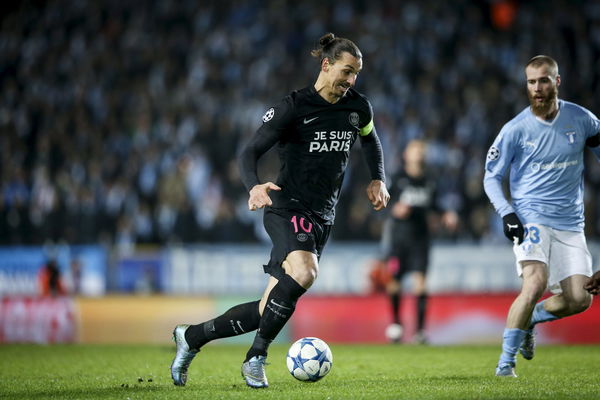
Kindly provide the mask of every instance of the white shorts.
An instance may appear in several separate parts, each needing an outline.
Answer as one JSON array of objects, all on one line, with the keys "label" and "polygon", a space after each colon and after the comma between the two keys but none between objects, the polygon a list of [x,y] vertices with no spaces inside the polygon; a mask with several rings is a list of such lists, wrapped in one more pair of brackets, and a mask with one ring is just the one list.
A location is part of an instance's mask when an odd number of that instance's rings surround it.
[{"label": "white shorts", "polygon": [[520,245],[514,245],[513,250],[516,257],[516,266],[518,275],[522,276],[521,262],[534,260],[545,263],[549,271],[548,286],[552,293],[558,294],[562,292],[560,285],[561,281],[573,275],[578,275],[592,276],[592,258],[587,246],[584,232],[578,232],[557,230],[546,226],[534,223],[525,224],[526,237]]}]

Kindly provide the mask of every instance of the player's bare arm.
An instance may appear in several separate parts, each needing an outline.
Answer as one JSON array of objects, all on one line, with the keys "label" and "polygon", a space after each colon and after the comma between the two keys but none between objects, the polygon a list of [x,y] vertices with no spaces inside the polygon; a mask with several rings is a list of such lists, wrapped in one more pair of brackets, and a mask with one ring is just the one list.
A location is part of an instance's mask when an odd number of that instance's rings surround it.
[{"label": "player's bare arm", "polygon": [[268,182],[263,184],[258,184],[252,187],[249,193],[249,197],[248,204],[249,210],[254,211],[263,207],[272,205],[272,201],[268,194],[270,190],[278,191],[282,189],[280,187],[271,182]]},{"label": "player's bare arm", "polygon": [[386,207],[390,197],[388,191],[384,182],[380,180],[372,180],[367,188],[367,195],[373,206],[376,211],[378,211]]}]

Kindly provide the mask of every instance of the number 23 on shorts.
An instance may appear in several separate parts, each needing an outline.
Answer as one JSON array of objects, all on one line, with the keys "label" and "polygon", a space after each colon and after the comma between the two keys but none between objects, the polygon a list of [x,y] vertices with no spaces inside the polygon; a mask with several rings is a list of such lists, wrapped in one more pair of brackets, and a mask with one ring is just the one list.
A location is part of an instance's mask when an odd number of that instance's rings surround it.
[{"label": "number 23 on shorts", "polygon": [[540,243],[541,239],[540,234],[540,229],[535,225],[530,225],[525,227],[524,228],[525,237],[524,241],[528,241],[532,243],[532,244],[536,244]]}]

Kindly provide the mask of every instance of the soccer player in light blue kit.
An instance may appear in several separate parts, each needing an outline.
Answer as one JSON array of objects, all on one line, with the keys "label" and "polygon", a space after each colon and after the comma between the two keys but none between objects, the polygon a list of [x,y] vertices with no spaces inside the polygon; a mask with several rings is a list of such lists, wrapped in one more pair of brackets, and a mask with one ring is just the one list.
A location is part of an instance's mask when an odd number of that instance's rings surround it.
[{"label": "soccer player in light blue kit", "polygon": [[[539,55],[530,59],[525,68],[530,105],[504,126],[488,151],[485,168],[484,185],[485,191],[503,221],[504,233],[514,244],[517,272],[522,278],[521,291],[510,307],[503,336],[502,352],[496,370],[496,376],[516,377],[515,370],[517,351],[527,360],[533,359],[535,346],[534,325],[581,313],[591,305],[592,296],[583,288],[592,273],[591,260],[584,234],[583,173],[584,149],[587,144],[600,159],[600,121],[585,108],[558,98],[558,87],[561,82],[556,61],[548,56]],[[502,190],[502,181],[509,168],[511,202],[507,201]],[[554,296],[538,302],[548,286]]]}]

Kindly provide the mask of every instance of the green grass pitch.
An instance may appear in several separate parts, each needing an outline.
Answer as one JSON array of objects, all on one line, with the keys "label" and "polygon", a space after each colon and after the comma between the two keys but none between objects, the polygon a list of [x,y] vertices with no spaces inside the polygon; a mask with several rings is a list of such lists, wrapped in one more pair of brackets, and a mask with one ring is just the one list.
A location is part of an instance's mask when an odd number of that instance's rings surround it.
[{"label": "green grass pitch", "polygon": [[130,345],[0,345],[0,399],[264,399],[571,399],[600,399],[600,346],[540,346],[533,361],[526,361],[519,356],[516,379],[494,377],[493,372],[501,346],[335,345],[331,346],[334,359],[333,369],[328,376],[316,383],[298,382],[289,374],[285,365],[286,345],[272,345],[267,369],[270,385],[268,389],[251,389],[245,386],[239,371],[247,346],[220,344],[212,344],[205,347],[190,366],[187,387],[174,387],[170,377],[169,366],[174,354],[174,346]]}]

